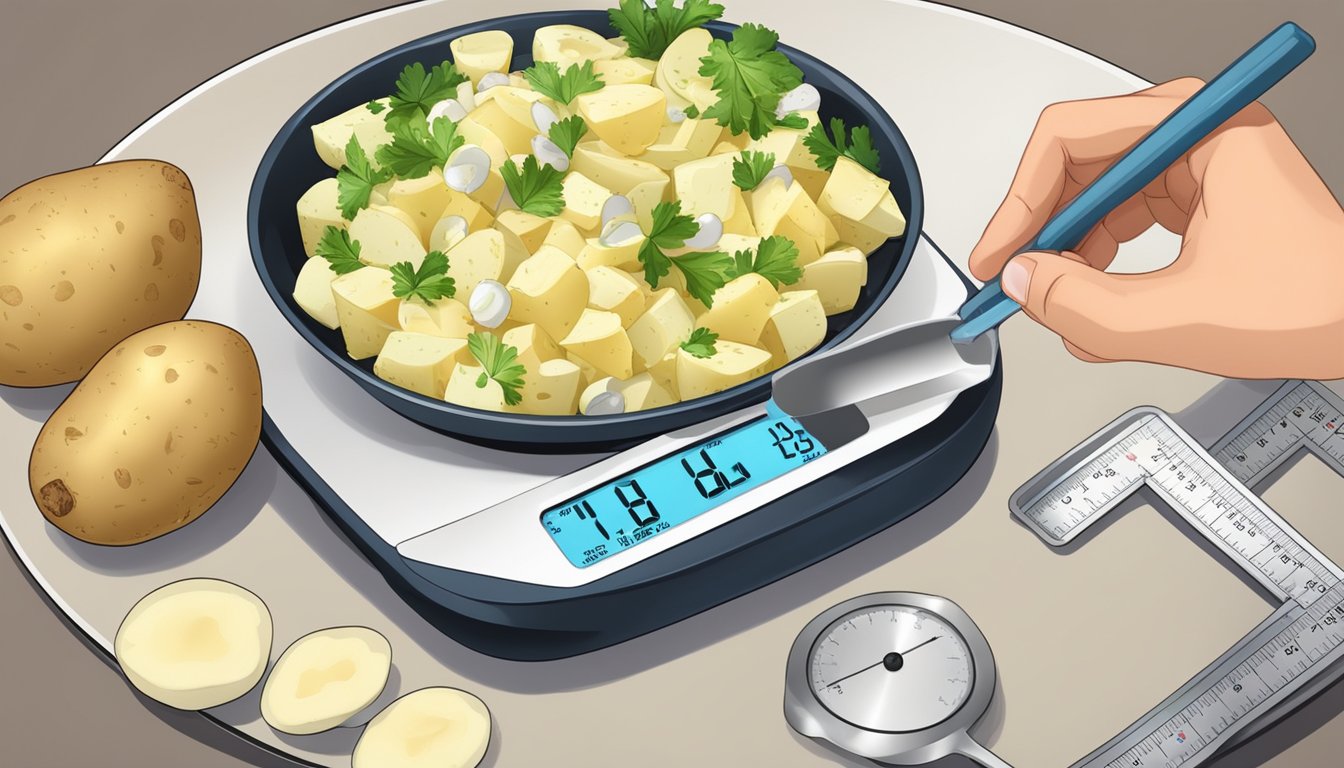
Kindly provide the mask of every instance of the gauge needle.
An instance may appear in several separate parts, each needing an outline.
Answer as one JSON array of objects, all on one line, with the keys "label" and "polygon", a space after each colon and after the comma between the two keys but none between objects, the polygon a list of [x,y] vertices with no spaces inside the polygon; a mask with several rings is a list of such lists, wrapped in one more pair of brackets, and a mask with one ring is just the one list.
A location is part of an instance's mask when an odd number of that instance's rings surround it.
[{"label": "gauge needle", "polygon": [[892,652],[885,655],[881,660],[847,675],[824,686],[828,688],[833,687],[849,679],[878,666],[883,666],[889,671],[894,672],[900,670],[904,665],[904,657],[912,652],[941,638],[943,636],[935,636],[903,652]]}]

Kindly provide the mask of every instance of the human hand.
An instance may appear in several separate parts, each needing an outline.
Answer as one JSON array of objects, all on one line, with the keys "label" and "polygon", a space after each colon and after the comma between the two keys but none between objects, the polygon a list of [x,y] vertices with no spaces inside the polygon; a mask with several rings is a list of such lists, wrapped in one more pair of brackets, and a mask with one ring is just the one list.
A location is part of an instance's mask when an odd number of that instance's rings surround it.
[{"label": "human hand", "polygon": [[[1158,362],[1238,378],[1344,379],[1344,211],[1269,111],[1257,102],[1241,111],[1140,192],[1106,216],[1074,252],[1017,254],[1058,210],[1204,84],[1188,77],[1125,96],[1052,104],[1042,112],[1007,195],[970,256],[970,271],[982,281],[1001,273],[1002,287],[1032,318],[1059,334],[1075,357],[1094,362],[1128,360]],[[1183,236],[1177,260],[1163,269],[1138,275],[1106,274],[1120,244],[1135,238],[1156,224]]]}]

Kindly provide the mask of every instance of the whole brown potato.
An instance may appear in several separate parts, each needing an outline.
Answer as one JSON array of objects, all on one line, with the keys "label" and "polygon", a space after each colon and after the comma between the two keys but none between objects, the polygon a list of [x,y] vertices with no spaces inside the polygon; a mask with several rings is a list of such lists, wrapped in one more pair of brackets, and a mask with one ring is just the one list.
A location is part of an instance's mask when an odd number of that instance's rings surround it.
[{"label": "whole brown potato", "polygon": [[150,160],[132,160],[92,166],[33,180],[0,199],[0,384],[29,387],[78,381],[112,345],[140,329],[183,317],[195,296],[201,269],[201,236],[193,189],[185,173],[171,164]]},{"label": "whole brown potato", "polygon": [[130,336],[107,353],[55,411],[39,433],[29,464],[30,490],[43,515],[58,528],[85,542],[110,545],[135,544],[167,533],[194,521],[223,495],[244,470],[258,443],[262,418],[261,381],[257,362],[248,341],[229,327],[201,321],[178,321],[155,326]]}]

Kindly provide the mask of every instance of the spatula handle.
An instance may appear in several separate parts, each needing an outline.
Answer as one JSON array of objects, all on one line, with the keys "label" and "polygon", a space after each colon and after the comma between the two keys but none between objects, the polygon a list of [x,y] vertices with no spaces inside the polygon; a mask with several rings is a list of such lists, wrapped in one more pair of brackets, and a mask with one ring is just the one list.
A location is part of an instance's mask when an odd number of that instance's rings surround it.
[{"label": "spatula handle", "polygon": [[[1310,56],[1316,48],[1313,38],[1296,24],[1287,21],[1255,45],[1181,105],[1056,214],[1024,250],[1057,251],[1073,248],[1111,211],[1144,188],[1206,136],[1256,99]],[[1004,293],[996,276],[966,302],[958,313],[963,321],[950,332],[954,342],[965,343],[996,327],[1022,307]]]}]

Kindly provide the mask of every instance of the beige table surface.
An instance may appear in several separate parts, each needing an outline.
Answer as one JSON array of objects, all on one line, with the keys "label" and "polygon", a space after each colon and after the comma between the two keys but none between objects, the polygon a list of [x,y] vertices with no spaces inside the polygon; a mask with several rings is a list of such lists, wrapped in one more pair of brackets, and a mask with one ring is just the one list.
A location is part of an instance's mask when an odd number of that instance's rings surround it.
[{"label": "beige table surface", "polygon": [[[262,591],[276,613],[277,651],[303,631],[333,623],[366,622],[390,635],[398,654],[398,688],[444,683],[465,686],[488,700],[499,724],[487,765],[739,765],[758,760],[780,765],[859,765],[791,734],[779,713],[782,661],[794,633],[816,612],[845,597],[885,588],[930,591],[954,598],[974,616],[993,644],[1001,668],[1000,691],[977,735],[1017,766],[1064,765],[1108,737],[1167,694],[1270,611],[1269,605],[1150,507],[1136,502],[1101,535],[1065,557],[1049,550],[1006,516],[1006,496],[1044,463],[1123,410],[1142,402],[1165,407],[1197,425],[1250,405],[1265,386],[1221,382],[1200,374],[1128,364],[1095,368],[1075,361],[1046,333],[1020,318],[1004,327],[1006,386],[997,430],[979,463],[953,491],[917,516],[813,568],[660,632],[598,654],[544,665],[511,664],[471,653],[438,635],[403,604],[262,450],[220,508],[186,530],[120,558],[44,531],[24,543],[71,561],[80,592],[66,596],[90,628],[113,626],[132,596],[177,576],[203,573],[229,577]],[[237,758],[266,764],[277,760],[200,720],[139,700],[65,630],[13,565],[6,562],[0,735],[5,765],[238,765]],[[955,256],[964,253],[1004,184],[1029,123],[1017,118],[981,128],[965,162],[985,178],[979,187],[964,185],[967,169],[950,169],[934,124],[912,118],[905,125],[926,173],[931,234]],[[1269,734],[1222,764],[1294,766],[1335,764],[1344,740],[1344,696],[1337,687]],[[1294,464],[1264,495],[1328,555],[1344,559],[1344,527],[1336,504],[1323,504],[1344,482],[1310,459]],[[22,467],[35,430],[66,390],[0,392],[0,466]],[[263,740],[323,764],[337,764],[357,734],[353,729],[317,738],[280,738],[255,719],[255,694],[213,713]],[[595,754],[572,735],[586,722],[635,723],[642,707],[659,707],[677,730],[652,735],[633,728],[608,734]],[[19,472],[0,472],[0,511],[12,522],[34,514]],[[808,34],[807,7],[777,2],[768,17],[791,40]],[[1019,44],[1052,45],[1003,28],[984,25],[986,37],[946,56],[984,57],[986,41],[1011,37]],[[334,53],[331,74],[415,32],[404,25],[369,50]],[[522,3],[499,2],[488,8],[443,10],[440,24],[522,8]],[[1058,91],[1033,87],[1031,99],[1069,98],[1084,84],[1061,77]],[[757,18],[764,1],[732,3],[729,18]],[[934,104],[940,82],[928,72],[914,88]],[[883,10],[891,21],[943,18],[923,12]],[[1157,238],[1138,250],[1141,257],[1158,258],[1170,244]],[[45,157],[56,167],[78,163],[53,145]],[[855,78],[878,94],[880,75],[871,70]],[[164,61],[148,54],[140,65],[149,77]],[[197,745],[181,733],[225,749],[232,758]],[[845,70],[863,70],[864,61],[835,61]]]}]

